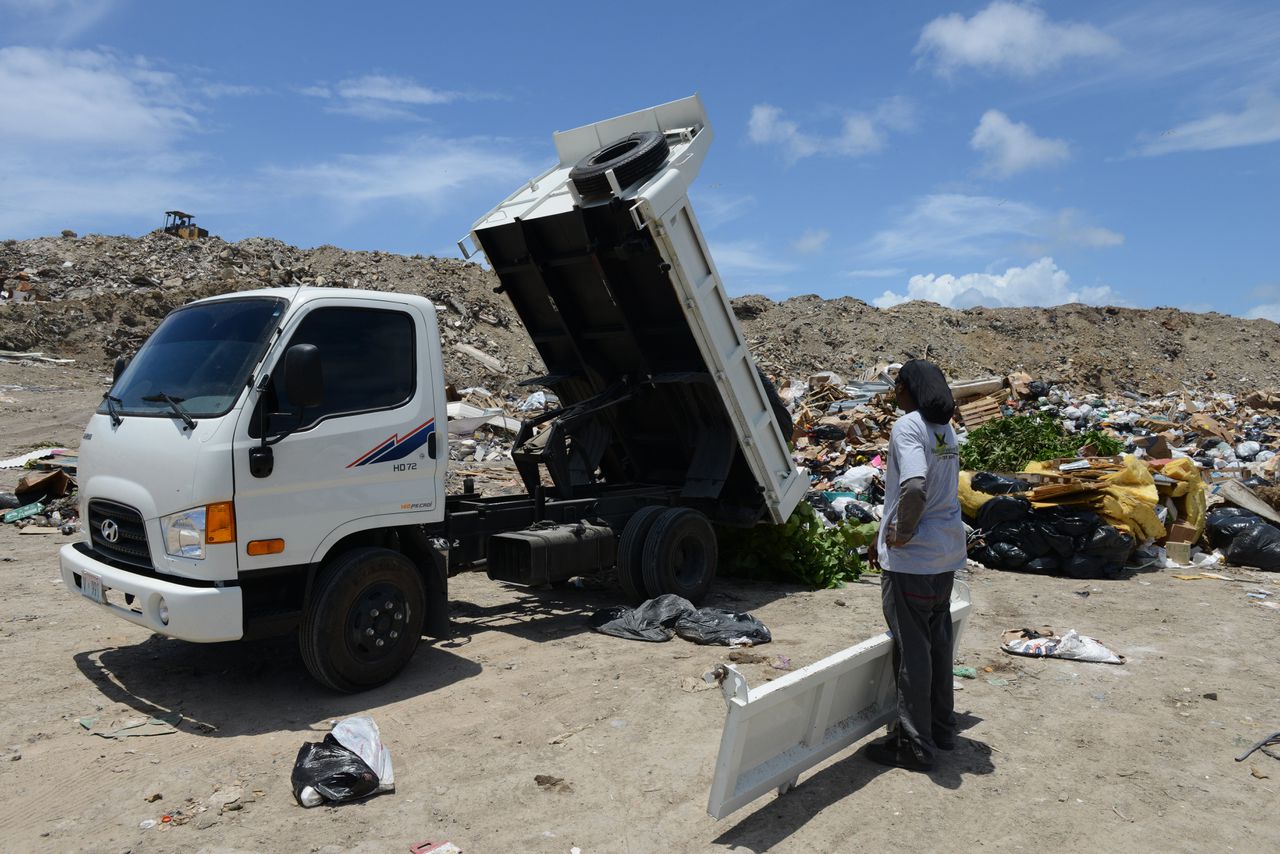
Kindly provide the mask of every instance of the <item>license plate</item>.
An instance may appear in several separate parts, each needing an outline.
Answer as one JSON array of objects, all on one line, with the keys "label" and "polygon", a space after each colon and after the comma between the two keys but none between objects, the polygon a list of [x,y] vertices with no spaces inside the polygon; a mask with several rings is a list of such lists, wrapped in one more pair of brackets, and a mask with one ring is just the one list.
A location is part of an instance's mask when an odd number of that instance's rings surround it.
[{"label": "license plate", "polygon": [[83,595],[91,600],[100,604],[105,603],[101,577],[89,572],[82,572],[80,590]]}]

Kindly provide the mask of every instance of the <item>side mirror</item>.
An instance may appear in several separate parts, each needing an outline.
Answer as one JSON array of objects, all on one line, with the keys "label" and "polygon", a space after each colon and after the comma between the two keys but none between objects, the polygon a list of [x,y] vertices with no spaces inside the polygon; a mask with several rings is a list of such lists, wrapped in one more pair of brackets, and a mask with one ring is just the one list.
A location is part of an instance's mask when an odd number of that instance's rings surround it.
[{"label": "side mirror", "polygon": [[323,371],[318,348],[311,344],[295,344],[285,352],[284,377],[285,392],[290,405],[303,408],[317,406],[323,401],[324,393]]},{"label": "side mirror", "polygon": [[130,362],[130,358],[123,356],[119,356],[114,360],[112,379],[113,384],[118,380]]}]

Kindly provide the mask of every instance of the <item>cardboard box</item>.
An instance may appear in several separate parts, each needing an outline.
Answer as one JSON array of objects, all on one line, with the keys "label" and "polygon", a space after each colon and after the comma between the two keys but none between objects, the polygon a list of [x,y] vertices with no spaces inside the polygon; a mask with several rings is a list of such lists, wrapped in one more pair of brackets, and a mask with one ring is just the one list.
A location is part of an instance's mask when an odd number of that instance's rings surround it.
[{"label": "cardboard box", "polygon": [[1175,543],[1191,545],[1197,539],[1195,527],[1185,522],[1178,522],[1169,527],[1166,545]]}]

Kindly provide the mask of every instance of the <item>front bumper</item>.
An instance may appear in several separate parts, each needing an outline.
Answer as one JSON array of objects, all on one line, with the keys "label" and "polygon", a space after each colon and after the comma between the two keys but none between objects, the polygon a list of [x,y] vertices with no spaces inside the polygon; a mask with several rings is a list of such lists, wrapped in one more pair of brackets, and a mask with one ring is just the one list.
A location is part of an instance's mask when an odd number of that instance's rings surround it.
[{"label": "front bumper", "polygon": [[[193,642],[215,642],[241,639],[243,632],[243,610],[242,593],[239,587],[191,586],[121,569],[101,562],[88,553],[84,543],[63,545],[60,551],[60,570],[65,586],[74,593],[82,595],[80,580],[82,573],[87,571],[101,578],[106,604],[86,599],[124,619],[163,635]],[[161,622],[159,610],[162,598],[170,615],[167,624]],[[132,595],[132,605],[126,605],[124,594]]]}]

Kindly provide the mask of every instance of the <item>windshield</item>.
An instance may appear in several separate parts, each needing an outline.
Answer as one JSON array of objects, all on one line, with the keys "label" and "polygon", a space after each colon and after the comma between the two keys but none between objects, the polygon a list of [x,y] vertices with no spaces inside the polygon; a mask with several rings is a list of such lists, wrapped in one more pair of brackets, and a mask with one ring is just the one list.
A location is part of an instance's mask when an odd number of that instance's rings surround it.
[{"label": "windshield", "polygon": [[[196,304],[176,310],[162,321],[111,389],[117,414],[173,417],[174,409],[165,396],[179,402],[190,417],[218,417],[229,411],[245,387],[251,370],[259,361],[285,307],[285,300],[273,298],[243,298]],[[107,413],[107,400],[97,411]]]}]

